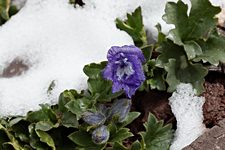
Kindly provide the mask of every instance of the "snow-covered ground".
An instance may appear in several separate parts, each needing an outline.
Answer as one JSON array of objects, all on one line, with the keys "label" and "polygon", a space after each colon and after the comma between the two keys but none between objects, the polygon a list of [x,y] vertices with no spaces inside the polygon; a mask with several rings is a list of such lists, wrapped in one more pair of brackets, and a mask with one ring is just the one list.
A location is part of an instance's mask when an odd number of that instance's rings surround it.
[{"label": "snow-covered ground", "polygon": [[[39,103],[48,103],[53,104],[57,102],[57,98],[62,90],[74,88],[80,90],[86,88],[86,77],[82,71],[83,65],[93,62],[99,62],[105,60],[107,51],[111,46],[118,45],[126,45],[133,44],[132,39],[124,32],[116,29],[114,21],[117,17],[124,18],[127,12],[131,12],[140,5],[143,10],[144,23],[150,36],[156,37],[157,33],[154,26],[159,22],[163,27],[163,31],[167,32],[172,27],[166,25],[161,18],[164,12],[166,0],[103,0],[84,0],[85,4],[84,8],[79,7],[75,8],[68,4],[68,0],[28,0],[19,13],[14,16],[5,24],[0,29],[0,74],[14,59],[19,59],[30,68],[21,75],[9,78],[0,77],[0,116],[19,115],[25,115],[26,111],[39,109]],[[56,85],[51,94],[47,94],[47,90],[50,84],[54,80]],[[20,0],[21,3],[18,3],[14,0],[14,4],[23,6],[24,0]],[[211,0],[221,5],[224,0]]]}]

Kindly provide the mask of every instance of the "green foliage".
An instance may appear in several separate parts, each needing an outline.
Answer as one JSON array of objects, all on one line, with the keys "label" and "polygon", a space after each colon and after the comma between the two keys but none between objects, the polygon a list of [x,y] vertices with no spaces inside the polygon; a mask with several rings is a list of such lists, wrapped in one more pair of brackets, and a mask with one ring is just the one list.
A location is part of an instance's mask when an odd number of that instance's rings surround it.
[{"label": "green foliage", "polygon": [[146,82],[147,86],[150,85],[151,89],[166,90],[166,86],[165,79],[166,71],[163,69],[156,66],[156,62],[153,58],[152,60],[150,60],[146,63],[144,67],[145,67],[145,70],[147,78],[145,82]]},{"label": "green foliage", "polygon": [[169,24],[174,24],[176,28],[171,30],[170,33],[173,37],[175,43],[179,45],[183,45],[187,41],[189,41],[199,39],[207,39],[211,31],[215,28],[216,24],[216,19],[214,18],[216,14],[217,14],[221,11],[219,7],[213,7],[209,1],[210,0],[191,0],[191,2],[192,6],[189,15],[187,12],[189,7],[180,0],[177,3],[173,2],[168,2],[166,6],[165,13],[163,17],[165,21]]},{"label": "green foliage", "polygon": [[199,44],[202,49],[202,54],[195,58],[194,61],[197,61],[202,60],[204,62],[208,62],[213,65],[218,65],[220,61],[221,62],[225,62],[225,37],[218,34],[217,31],[214,31],[209,37],[206,41],[202,40],[198,40],[197,43]]},{"label": "green foliage", "polygon": [[167,72],[166,80],[169,86],[168,89],[169,92],[173,92],[176,88],[177,85],[182,82],[185,83],[191,83],[198,93],[201,93],[203,90],[204,77],[207,73],[207,69],[201,64],[194,64],[190,61],[188,61],[188,60],[183,47],[175,44],[170,40],[167,40],[161,44],[161,47],[157,50],[162,54],[157,58],[156,65],[159,67],[164,68]]},{"label": "green foliage", "polygon": [[[0,123],[0,149],[5,150],[11,149],[22,150],[29,150],[34,149],[41,150],[52,149],[50,150],[63,149],[71,149],[102,150],[106,148],[107,144],[111,144],[114,148],[119,146],[125,140],[133,135],[126,126],[128,125],[141,114],[137,112],[129,112],[130,108],[131,107],[120,106],[123,111],[123,107],[127,109],[128,112],[119,111],[119,113],[123,113],[123,119],[119,121],[113,117],[109,117],[112,107],[107,105],[106,102],[114,101],[114,103],[118,102],[117,97],[123,93],[112,94],[111,89],[111,83],[104,80],[101,73],[107,63],[103,62],[99,64],[92,64],[84,66],[84,71],[89,78],[88,83],[92,85],[86,90],[82,91],[79,93],[75,90],[66,90],[60,94],[58,104],[51,106],[42,103],[40,110],[28,112],[25,117],[18,117],[2,119]],[[93,134],[96,129],[100,129],[100,125],[104,125],[108,137],[100,144],[95,144],[93,141]],[[106,118],[99,124],[93,125],[89,123],[95,121],[90,119],[99,119],[99,116],[95,116],[95,111],[101,114]],[[105,88],[98,86],[92,89],[93,84],[98,84],[100,80]],[[86,112],[93,112],[89,118],[84,119],[84,114],[89,114]],[[101,137],[101,130],[97,130],[96,137]],[[131,103],[131,99],[122,99],[125,101]],[[90,83],[90,80],[94,82]],[[114,105],[113,109],[116,109]]]},{"label": "green foliage", "polygon": [[[167,125],[163,126],[163,121],[159,121],[151,114],[149,114],[147,122],[144,124],[146,131],[144,132],[140,132],[140,134],[142,137],[142,149],[149,150],[164,150],[169,149],[170,144],[173,136],[172,130],[172,126],[171,125]],[[135,147],[140,147],[140,144],[136,142]]]},{"label": "green foliage", "polygon": [[[149,86],[151,89],[166,90],[169,92],[173,92],[178,84],[182,83],[191,83],[196,90],[196,94],[201,94],[204,90],[203,86],[204,78],[207,74],[207,69],[205,66],[209,63],[213,65],[217,65],[221,62],[225,62],[225,47],[224,49],[225,38],[217,33],[216,28],[217,19],[214,17],[222,10],[218,7],[213,6],[208,0],[191,0],[192,6],[188,14],[188,6],[180,0],[177,2],[169,2],[166,4],[165,13],[162,18],[169,24],[173,24],[175,28],[169,31],[169,37],[162,33],[160,24],[155,25],[158,30],[158,41],[153,45],[149,46],[147,40],[142,18],[141,9],[139,6],[132,14],[127,14],[127,20],[123,21],[116,19],[116,27],[128,33],[133,39],[135,45],[142,49],[148,62],[143,66],[146,73],[146,80],[141,89],[149,90]],[[153,51],[160,54],[155,58],[151,58]]]},{"label": "green foliage", "polygon": [[[165,38],[161,40],[156,51],[160,53],[156,61],[156,67],[163,68],[166,72],[166,76],[165,80],[168,85],[167,92],[173,92],[176,88],[176,86],[182,82],[185,83],[191,83],[196,90],[196,94],[201,94],[204,90],[203,86],[204,78],[208,72],[206,67],[207,63],[214,65],[218,65],[220,61],[225,63],[224,54],[225,56],[224,40],[225,38],[219,35],[216,30],[216,22],[215,15],[220,12],[220,8],[212,6],[209,0],[191,0],[192,6],[188,15],[188,6],[179,0],[177,3],[173,2],[168,2],[166,6],[165,13],[163,19],[169,24],[174,24],[176,28],[170,30],[169,34],[171,35],[172,39]],[[159,36],[161,36],[161,31],[159,31]]]},{"label": "green foliage", "polygon": [[[124,109],[130,110],[130,107],[121,106],[120,111],[113,107],[118,98],[123,98],[122,92],[112,94],[112,82],[105,80],[102,76],[102,72],[108,62],[102,62],[98,64],[94,63],[85,66],[83,70],[88,77],[87,83],[89,88],[79,92],[75,90],[66,90],[60,94],[58,104],[51,106],[42,104],[40,110],[30,112],[24,117],[16,116],[0,120],[0,150],[14,149],[19,150],[29,150],[33,149],[42,150],[50,149],[54,150],[59,149],[100,150],[164,150],[169,148],[173,134],[171,125],[164,125],[162,121],[158,121],[151,113],[145,125],[145,131],[140,132],[141,140],[137,140],[129,145],[122,145],[133,135],[127,126],[137,118],[141,114],[138,112],[128,112]],[[146,80],[143,87],[145,89],[167,90],[172,93],[181,82],[187,83],[191,83],[199,95],[203,90],[204,77],[207,73],[206,64],[216,65],[220,62],[225,62],[225,38],[217,33],[215,15],[221,10],[217,7],[212,6],[208,0],[191,0],[192,6],[188,15],[188,6],[180,0],[176,3],[172,2],[167,3],[165,11],[164,20],[169,24],[175,25],[175,28],[168,33],[172,36],[163,35],[160,24],[156,25],[158,32],[158,41],[153,45],[148,44],[141,13],[141,8],[139,7],[131,14],[127,14],[127,20],[123,21],[116,19],[116,27],[126,32],[133,38],[135,45],[141,48],[147,60],[143,67],[146,75]],[[9,0],[0,0],[0,12],[1,14],[0,23],[4,23],[10,16],[11,8]],[[98,116],[88,116],[89,123],[84,118],[84,114],[88,112],[94,112],[91,114],[96,114],[100,113],[104,116],[104,120],[99,124],[94,125],[89,122],[97,122],[91,119],[99,119]],[[101,137],[101,132],[107,133],[107,137],[98,144],[93,140],[93,133],[102,126],[105,127],[103,131],[96,132],[96,137]],[[49,94],[54,87],[54,80],[49,87],[48,92]],[[151,58],[153,50],[158,54],[155,58]],[[122,116],[122,119],[117,119]]]}]

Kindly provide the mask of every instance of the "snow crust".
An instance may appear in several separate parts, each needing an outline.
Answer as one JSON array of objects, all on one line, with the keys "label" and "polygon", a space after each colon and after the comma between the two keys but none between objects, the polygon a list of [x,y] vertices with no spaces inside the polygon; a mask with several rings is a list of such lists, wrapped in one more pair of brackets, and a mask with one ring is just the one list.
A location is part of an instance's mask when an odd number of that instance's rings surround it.
[{"label": "snow crust", "polygon": [[[28,65],[29,69],[20,76],[9,78],[4,78],[0,77],[0,116],[21,115],[25,115],[27,111],[39,109],[39,103],[44,103],[55,104],[60,93],[64,90],[74,88],[78,90],[87,88],[86,79],[87,79],[82,70],[83,66],[92,62],[99,62],[105,60],[107,51],[112,46],[119,46],[133,44],[132,39],[124,32],[116,29],[114,21],[117,17],[125,18],[127,12],[133,12],[136,7],[141,6],[143,11],[143,17],[145,26],[148,31],[148,35],[153,37],[153,39],[157,36],[157,32],[154,26],[158,23],[162,24],[163,32],[167,32],[172,27],[166,24],[160,17],[164,14],[164,10],[167,0],[103,0],[84,0],[85,4],[83,8],[77,6],[76,10],[72,5],[68,5],[68,0],[12,0],[12,3],[20,7],[26,2],[25,6],[5,24],[0,27],[0,75],[5,67],[16,58],[22,59],[24,63]],[[50,83],[54,80],[56,85],[50,95],[46,93]],[[220,4],[220,0],[213,0]]]},{"label": "snow crust", "polygon": [[186,146],[190,144],[201,135],[203,134],[206,129],[204,124],[203,123],[203,114],[202,107],[205,101],[205,97],[201,97],[195,96],[195,89],[194,91],[191,84],[187,84],[181,83],[181,84],[177,86],[177,89],[172,95],[169,99],[169,103],[172,109],[172,111],[176,118],[177,122],[177,129],[175,133],[175,137],[173,142],[170,148],[170,150],[180,150]]}]

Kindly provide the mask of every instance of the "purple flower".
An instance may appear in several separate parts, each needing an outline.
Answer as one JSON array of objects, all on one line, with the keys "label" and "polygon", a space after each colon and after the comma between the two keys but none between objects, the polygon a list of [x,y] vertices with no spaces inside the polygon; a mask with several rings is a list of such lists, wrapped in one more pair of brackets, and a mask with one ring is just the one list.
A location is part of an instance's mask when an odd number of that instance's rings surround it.
[{"label": "purple flower", "polygon": [[128,46],[126,45],[121,47],[115,46],[111,47],[109,50],[107,55],[108,63],[106,67],[103,72],[103,76],[104,78],[112,81],[113,83],[112,92],[114,93],[119,91],[123,89],[128,97],[130,98],[141,85],[145,79],[144,73],[143,70],[142,65],[145,61],[142,51],[138,48],[134,46]]},{"label": "purple flower", "polygon": [[107,128],[107,126],[103,125],[95,129],[92,133],[92,141],[97,144],[102,144],[107,142],[109,138],[109,134],[110,134]]},{"label": "purple flower", "polygon": [[113,104],[109,113],[108,118],[109,120],[110,118],[110,120],[115,118],[119,120],[117,121],[121,123],[124,122],[130,110],[131,106],[131,100],[129,99],[118,99],[120,100],[116,100]]},{"label": "purple flower", "polygon": [[82,118],[84,121],[90,125],[97,126],[103,124],[104,124],[104,123],[106,119],[106,118],[102,113],[94,112],[85,112],[84,114],[83,112]]}]

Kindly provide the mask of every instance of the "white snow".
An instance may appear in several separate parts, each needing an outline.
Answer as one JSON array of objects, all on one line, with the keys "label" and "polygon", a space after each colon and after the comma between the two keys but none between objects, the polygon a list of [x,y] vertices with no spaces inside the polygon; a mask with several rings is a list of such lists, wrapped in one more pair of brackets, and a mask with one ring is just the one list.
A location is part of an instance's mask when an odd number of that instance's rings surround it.
[{"label": "white snow", "polygon": [[170,150],[180,150],[186,146],[190,144],[201,135],[205,130],[206,129],[204,124],[203,123],[203,116],[202,107],[205,101],[205,97],[201,97],[195,96],[195,89],[194,91],[191,84],[187,84],[181,83],[181,84],[177,86],[177,90],[172,95],[169,99],[169,103],[172,109],[172,111],[176,118],[177,122],[177,127],[174,140],[170,148]]},{"label": "white snow", "polygon": [[[99,62],[105,60],[107,51],[111,46],[118,45],[133,44],[132,39],[124,32],[116,29],[114,21],[116,17],[124,18],[127,12],[131,12],[140,5],[143,10],[144,23],[149,33],[156,37],[157,33],[154,27],[158,22],[162,24],[165,33],[172,27],[166,25],[161,18],[164,12],[166,0],[103,0],[84,0],[85,4],[84,8],[78,7],[76,9],[71,5],[67,4],[69,0],[27,0],[25,6],[5,24],[0,27],[0,74],[6,66],[16,58],[22,59],[30,68],[23,74],[19,76],[10,78],[0,78],[0,116],[23,115],[28,111],[38,109],[40,103],[48,103],[53,104],[57,102],[57,98],[63,90],[74,88],[78,90],[86,88],[86,77],[82,71],[83,65],[93,62]],[[47,95],[47,90],[50,84],[55,79],[56,85],[51,95]],[[26,0],[13,0],[12,3],[21,7]]]},{"label": "white snow", "polygon": [[[102,19],[99,13],[92,11],[88,11],[81,9],[75,9],[64,0],[30,0],[20,12],[0,28],[0,65],[2,69],[15,58],[20,58],[30,65],[30,69],[20,76],[9,78],[0,78],[0,112],[1,116],[16,115],[25,115],[26,111],[39,109],[39,103],[49,103],[53,104],[57,102],[57,98],[62,90],[74,88],[80,90],[86,88],[86,77],[82,71],[84,65],[93,62],[99,62],[105,60],[107,51],[112,45],[118,45],[133,44],[131,38],[124,32],[117,30],[113,22]],[[56,82],[56,86],[49,97],[47,90],[50,84],[54,79]]]}]

